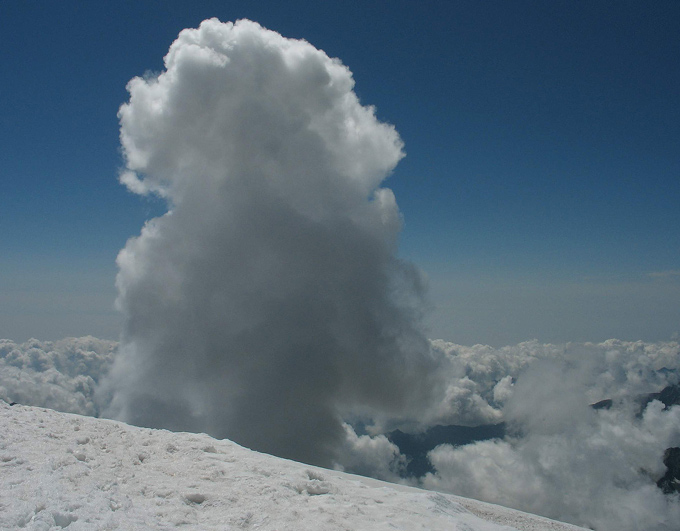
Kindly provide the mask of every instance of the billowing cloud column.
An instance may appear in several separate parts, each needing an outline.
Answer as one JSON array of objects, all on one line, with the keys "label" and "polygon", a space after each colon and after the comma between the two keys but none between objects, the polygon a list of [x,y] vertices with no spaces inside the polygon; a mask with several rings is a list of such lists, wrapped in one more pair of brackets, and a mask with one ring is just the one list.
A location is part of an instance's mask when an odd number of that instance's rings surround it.
[{"label": "billowing cloud column", "polygon": [[420,284],[416,270],[394,257],[401,218],[392,192],[379,186],[403,155],[402,142],[392,126],[377,121],[373,108],[362,106],[354,93],[351,71],[305,41],[287,39],[246,19],[232,24],[212,19],[181,33],[165,57],[165,70],[156,77],[133,78],[128,85],[130,100],[120,108],[121,139],[126,166],[120,179],[132,192],[166,197],[169,212],[148,222],[138,237],[130,240],[118,256],[118,305],[125,317],[120,354],[103,391],[113,398],[107,415],[141,425],[203,431],[235,440],[252,448],[308,462],[328,464],[345,434],[339,414],[360,405],[393,414],[424,399],[431,370],[427,343],[419,329],[417,312]]}]

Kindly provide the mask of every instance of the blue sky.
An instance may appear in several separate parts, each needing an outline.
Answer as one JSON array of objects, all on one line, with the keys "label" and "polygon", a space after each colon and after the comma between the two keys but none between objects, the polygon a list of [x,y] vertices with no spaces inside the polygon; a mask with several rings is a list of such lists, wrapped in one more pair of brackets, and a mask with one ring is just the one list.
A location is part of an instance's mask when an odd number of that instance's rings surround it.
[{"label": "blue sky", "polygon": [[379,118],[394,124],[405,142],[407,156],[385,184],[394,190],[405,220],[400,255],[418,264],[430,277],[429,335],[465,344],[486,343],[498,346],[535,338],[545,342],[598,341],[613,337],[630,340],[669,340],[680,328],[680,2],[567,1],[217,2],[98,2],[10,0],[0,3],[0,40],[3,52],[0,74],[0,251],[0,337],[22,340],[32,336],[47,340],[88,334],[115,339],[120,321],[113,308],[116,254],[149,217],[163,213],[163,203],[133,196],[117,182],[119,155],[117,109],[128,97],[124,86],[131,77],[162,69],[162,58],[179,31],[214,16],[224,21],[249,18],[288,37],[303,38],[341,60],[353,71],[362,103],[376,105]]}]

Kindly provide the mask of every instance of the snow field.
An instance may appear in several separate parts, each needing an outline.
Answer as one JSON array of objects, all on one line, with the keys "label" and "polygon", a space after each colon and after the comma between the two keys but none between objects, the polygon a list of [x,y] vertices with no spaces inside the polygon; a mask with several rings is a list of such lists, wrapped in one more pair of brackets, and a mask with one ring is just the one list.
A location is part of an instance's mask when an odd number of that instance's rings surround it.
[{"label": "snow field", "polygon": [[[216,440],[204,434],[177,433],[134,427],[118,422],[92,418],[18,405],[12,407],[0,400],[0,529],[58,530],[169,529],[177,528],[209,530],[261,529],[274,531],[293,530],[417,530],[495,531],[514,529],[481,519],[466,510],[456,497],[370,480],[335,471],[326,470],[254,452],[226,440]],[[527,526],[515,528],[530,530],[577,529],[566,525],[499,508],[496,515],[487,508],[487,517],[503,522],[503,511],[514,515],[516,521]],[[466,500],[471,510],[491,505]],[[530,527],[531,522],[544,522],[544,527]]]}]

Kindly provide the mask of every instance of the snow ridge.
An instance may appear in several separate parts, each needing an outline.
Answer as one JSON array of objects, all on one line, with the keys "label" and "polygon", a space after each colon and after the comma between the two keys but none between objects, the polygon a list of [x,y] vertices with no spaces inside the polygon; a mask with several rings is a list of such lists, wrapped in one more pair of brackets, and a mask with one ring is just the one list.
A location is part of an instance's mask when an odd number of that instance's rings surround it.
[{"label": "snow ridge", "polygon": [[[179,527],[207,530],[257,529],[268,530],[366,530],[395,529],[410,530],[509,531],[513,529],[540,530],[565,530],[577,528],[518,512],[438,493],[419,490],[310,466],[254,452],[227,440],[216,440],[204,434],[177,433],[129,426],[119,422],[80,416],[20,405],[11,406],[0,400],[0,529],[60,530],[167,529]],[[476,517],[470,510],[501,522],[513,521],[513,528]]]}]

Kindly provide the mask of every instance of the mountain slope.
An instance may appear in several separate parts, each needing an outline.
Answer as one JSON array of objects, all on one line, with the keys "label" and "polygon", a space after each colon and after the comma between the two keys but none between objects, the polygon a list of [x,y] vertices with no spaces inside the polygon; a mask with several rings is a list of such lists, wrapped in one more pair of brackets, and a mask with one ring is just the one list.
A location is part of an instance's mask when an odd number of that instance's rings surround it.
[{"label": "mountain slope", "polygon": [[[313,467],[253,452],[226,440],[216,440],[204,434],[177,433],[133,427],[117,422],[55,412],[50,410],[8,404],[0,402],[0,528],[59,529],[168,529],[180,526],[190,529],[341,530],[377,529],[495,531],[512,529],[488,520],[510,523],[518,530],[564,530],[577,528],[531,515],[469,500],[386,483]],[[486,516],[487,520],[475,516],[470,510]]]}]

